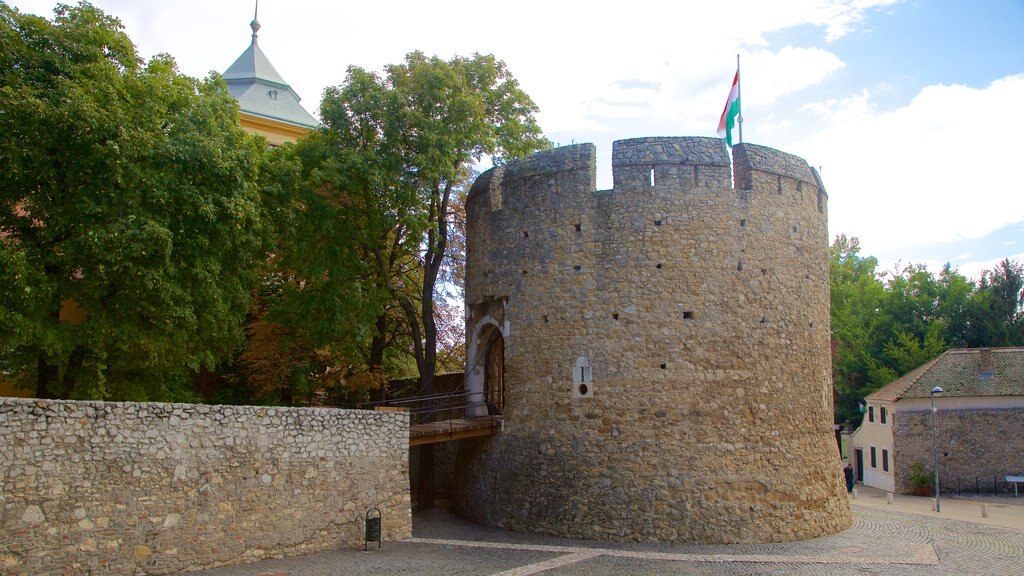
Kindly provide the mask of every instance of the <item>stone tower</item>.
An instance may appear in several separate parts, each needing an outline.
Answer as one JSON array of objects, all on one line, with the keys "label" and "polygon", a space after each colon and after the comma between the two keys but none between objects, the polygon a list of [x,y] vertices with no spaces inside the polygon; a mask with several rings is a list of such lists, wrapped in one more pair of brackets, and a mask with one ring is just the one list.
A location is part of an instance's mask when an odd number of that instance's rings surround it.
[{"label": "stone tower", "polygon": [[826,193],[816,172],[803,159],[761,146],[741,144],[734,147],[732,167],[722,140],[710,138],[646,138],[615,142],[613,152],[613,190],[596,191],[595,146],[587,144],[552,149],[483,173],[474,184],[467,202],[467,386],[504,415],[504,430],[496,436],[463,441],[458,453],[455,504],[462,514],[485,523],[517,530],[603,540],[686,542],[764,542],[802,539],[842,531],[852,523],[832,428]]}]

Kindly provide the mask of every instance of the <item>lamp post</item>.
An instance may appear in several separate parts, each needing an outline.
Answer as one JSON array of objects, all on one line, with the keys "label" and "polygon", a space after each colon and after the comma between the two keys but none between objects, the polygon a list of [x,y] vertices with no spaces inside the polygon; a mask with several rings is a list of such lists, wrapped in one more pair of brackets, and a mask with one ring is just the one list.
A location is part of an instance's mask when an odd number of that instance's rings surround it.
[{"label": "lamp post", "polygon": [[934,480],[936,495],[936,512],[941,512],[941,496],[939,480],[939,463],[937,453],[937,431],[936,424],[937,410],[935,406],[935,395],[943,393],[944,389],[936,385],[930,392],[932,416],[933,443]]}]

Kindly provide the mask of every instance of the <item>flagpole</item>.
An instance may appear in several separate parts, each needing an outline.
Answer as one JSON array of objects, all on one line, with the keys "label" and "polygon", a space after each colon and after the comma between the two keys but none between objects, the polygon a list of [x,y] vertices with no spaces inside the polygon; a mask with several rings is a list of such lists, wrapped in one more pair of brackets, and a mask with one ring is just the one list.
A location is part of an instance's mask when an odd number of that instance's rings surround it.
[{"label": "flagpole", "polygon": [[741,85],[740,70],[740,55],[737,53],[737,97],[739,105],[738,119],[739,129],[739,143],[743,143],[742,130],[742,125],[743,121],[742,110]]}]

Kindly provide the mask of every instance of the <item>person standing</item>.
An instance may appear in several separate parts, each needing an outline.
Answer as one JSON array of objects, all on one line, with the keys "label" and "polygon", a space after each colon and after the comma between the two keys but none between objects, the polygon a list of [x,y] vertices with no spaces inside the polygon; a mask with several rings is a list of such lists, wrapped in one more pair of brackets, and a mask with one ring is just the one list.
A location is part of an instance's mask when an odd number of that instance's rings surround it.
[{"label": "person standing", "polygon": [[852,465],[847,464],[844,470],[844,475],[848,494],[853,492],[852,491],[854,484],[854,475]]}]

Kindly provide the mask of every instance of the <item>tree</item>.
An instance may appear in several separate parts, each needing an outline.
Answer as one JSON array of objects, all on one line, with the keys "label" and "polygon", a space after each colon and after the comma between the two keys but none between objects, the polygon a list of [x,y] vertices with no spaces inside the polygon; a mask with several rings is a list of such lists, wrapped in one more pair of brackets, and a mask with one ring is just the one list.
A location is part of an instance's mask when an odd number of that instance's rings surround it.
[{"label": "tree", "polygon": [[[453,195],[467,185],[472,165],[487,156],[496,164],[547,146],[533,116],[537,109],[500,60],[490,56],[456,57],[448,61],[413,51],[402,64],[387,66],[382,76],[351,66],[344,84],[327,89],[320,109],[324,129],[300,144],[304,176],[302,202],[297,206],[302,232],[311,235],[305,242],[290,232],[284,265],[301,279],[302,290],[294,292],[295,299],[334,313],[359,300],[365,315],[351,319],[348,331],[333,336],[370,343],[369,366],[371,370],[382,360],[384,344],[400,333],[410,348],[424,395],[431,393],[438,362],[438,303],[443,302],[445,262],[450,262]],[[345,292],[316,291],[318,286],[343,281]],[[431,488],[420,488],[420,505],[431,505]],[[400,313],[401,325],[395,322],[394,312]],[[421,452],[430,459],[429,448]]]},{"label": "tree", "polygon": [[937,311],[946,328],[946,338],[953,347],[968,347],[967,339],[968,323],[967,308],[975,288],[973,282],[954,270],[948,262],[940,273],[938,281],[940,286]]},{"label": "tree", "polygon": [[216,76],[200,81],[179,74],[172,59],[164,54],[144,63],[118,20],[89,5],[58,6],[53,21],[26,15],[0,2],[0,165],[0,342],[0,359],[40,396],[128,400],[194,399],[187,382],[190,373],[228,357],[242,339],[242,323],[264,254],[264,213],[257,182],[264,145],[239,129],[237,104]]},{"label": "tree", "polygon": [[971,347],[993,346],[1017,346],[1024,345],[1024,265],[1006,258],[993,268],[983,272],[977,286],[976,290],[967,306],[966,342]]},{"label": "tree", "polygon": [[860,418],[858,406],[867,395],[941,354],[951,345],[971,347],[1024,345],[1024,266],[1007,258],[994,268],[984,272],[976,285],[946,264],[937,278],[922,265],[897,266],[892,272],[877,273],[877,259],[859,256],[860,246],[857,239],[840,235],[830,247],[831,316],[833,347],[833,380],[840,399],[836,403],[836,420],[856,425]]},{"label": "tree", "polygon": [[882,323],[881,307],[885,296],[885,287],[876,274],[877,258],[860,256],[860,247],[858,239],[839,235],[830,247],[830,282],[831,300],[830,304],[833,347],[833,381],[840,398],[835,403],[838,421],[852,421],[858,417],[857,404],[870,390],[871,359],[878,356],[883,348],[878,336]]}]

